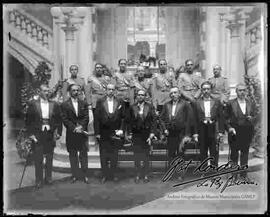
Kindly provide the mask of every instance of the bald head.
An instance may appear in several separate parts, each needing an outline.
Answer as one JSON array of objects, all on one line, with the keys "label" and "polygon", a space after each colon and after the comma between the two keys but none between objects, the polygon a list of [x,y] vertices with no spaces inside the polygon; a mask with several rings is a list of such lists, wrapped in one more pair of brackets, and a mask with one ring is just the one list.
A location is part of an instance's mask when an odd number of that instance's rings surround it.
[{"label": "bald head", "polygon": [[170,96],[173,101],[177,101],[178,100],[180,96],[180,92],[178,87],[172,87],[170,90]]},{"label": "bald head", "polygon": [[240,100],[244,100],[246,96],[247,92],[247,89],[245,84],[241,83],[240,83],[236,85],[236,90],[237,98],[242,99]]},{"label": "bald head", "polygon": [[112,97],[115,95],[115,89],[116,89],[115,85],[110,83],[111,84],[108,84],[106,88],[106,92],[107,96],[111,98]]}]

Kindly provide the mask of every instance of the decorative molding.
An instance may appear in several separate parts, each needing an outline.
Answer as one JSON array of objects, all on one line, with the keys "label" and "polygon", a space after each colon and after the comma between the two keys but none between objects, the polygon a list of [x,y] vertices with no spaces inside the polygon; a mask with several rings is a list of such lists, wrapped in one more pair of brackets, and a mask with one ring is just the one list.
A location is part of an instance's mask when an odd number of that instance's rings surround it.
[{"label": "decorative molding", "polygon": [[14,45],[17,49],[18,50],[22,49],[30,51],[32,54],[32,55],[36,56],[36,59],[44,60],[45,61],[50,63],[48,64],[52,64],[52,51],[48,50],[47,48],[43,46],[34,39],[33,39],[29,37],[19,30],[10,25],[9,26],[4,34],[6,34],[10,33],[11,35],[11,40],[7,43],[11,44],[15,44]]}]

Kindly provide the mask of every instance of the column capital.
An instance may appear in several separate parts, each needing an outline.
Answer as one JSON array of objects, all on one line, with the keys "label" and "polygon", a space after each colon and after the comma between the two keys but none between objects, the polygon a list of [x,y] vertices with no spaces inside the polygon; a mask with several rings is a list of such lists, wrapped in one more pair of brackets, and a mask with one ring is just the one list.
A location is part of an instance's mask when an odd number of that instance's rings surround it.
[{"label": "column capital", "polygon": [[240,37],[240,29],[242,25],[243,27],[243,24],[241,23],[237,23],[238,22],[234,23],[230,23],[225,27],[229,29],[231,34],[230,36],[231,38],[236,37]]}]

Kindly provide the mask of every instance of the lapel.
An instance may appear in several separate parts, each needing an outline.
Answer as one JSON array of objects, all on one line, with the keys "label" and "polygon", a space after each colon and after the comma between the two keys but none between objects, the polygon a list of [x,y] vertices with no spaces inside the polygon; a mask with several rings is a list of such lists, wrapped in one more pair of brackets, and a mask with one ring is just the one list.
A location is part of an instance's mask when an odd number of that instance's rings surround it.
[{"label": "lapel", "polygon": [[[71,97],[68,102],[72,111],[74,112],[75,116],[77,116],[76,113],[75,109],[72,102]],[[79,102],[78,103],[79,105]],[[78,105],[78,107],[79,107],[79,106]]]},{"label": "lapel", "polygon": [[181,106],[181,103],[179,99],[176,105],[175,113],[175,117],[176,116]]},{"label": "lapel", "polygon": [[213,114],[212,116],[213,112],[212,109],[215,103],[215,102],[212,98],[210,101],[210,113],[212,118]]},{"label": "lapel", "polygon": [[49,119],[51,119],[53,112],[54,103],[49,101]]},{"label": "lapel", "polygon": [[103,103],[104,105],[105,110],[107,114],[109,114],[108,105],[107,97],[106,97]]},{"label": "lapel", "polygon": [[199,101],[199,104],[203,112],[204,113],[205,113],[204,102],[203,98],[202,100],[201,98]]},{"label": "lapel", "polygon": [[149,110],[149,105],[148,107],[147,103],[144,103],[143,116],[144,120],[145,119],[147,115]]},{"label": "lapel", "polygon": [[237,100],[237,98],[233,101],[232,108],[237,117],[241,114],[243,115],[242,111],[241,110],[240,106]]},{"label": "lapel", "polygon": [[167,104],[168,106],[169,120],[173,119],[172,118],[172,101],[169,101],[171,102]]},{"label": "lapel", "polygon": [[249,116],[250,116],[251,110],[251,104],[249,100],[245,100],[246,102],[246,115]]},{"label": "lapel", "polygon": [[133,110],[135,119],[136,119],[138,115],[138,110],[139,112],[138,107],[138,103],[136,103],[135,105],[134,103]]},{"label": "lapel", "polygon": [[42,119],[42,115],[41,106],[41,102],[40,98],[34,103],[36,104],[36,108],[40,118]]},{"label": "lapel", "polygon": [[115,97],[114,96],[113,103],[113,113],[115,113],[115,112],[118,107],[118,99],[117,101]]}]

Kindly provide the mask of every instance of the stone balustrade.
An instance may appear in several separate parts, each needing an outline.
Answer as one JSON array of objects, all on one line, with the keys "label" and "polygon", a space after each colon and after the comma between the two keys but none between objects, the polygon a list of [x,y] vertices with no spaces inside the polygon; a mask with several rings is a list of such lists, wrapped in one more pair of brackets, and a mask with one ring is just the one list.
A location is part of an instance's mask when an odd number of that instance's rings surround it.
[{"label": "stone balustrade", "polygon": [[37,20],[37,19],[26,13],[24,11],[12,10],[13,11],[9,11],[9,23],[22,32],[27,36],[31,38],[40,44],[41,46],[46,48],[50,50],[52,49],[52,30],[44,24],[43,24]]}]

